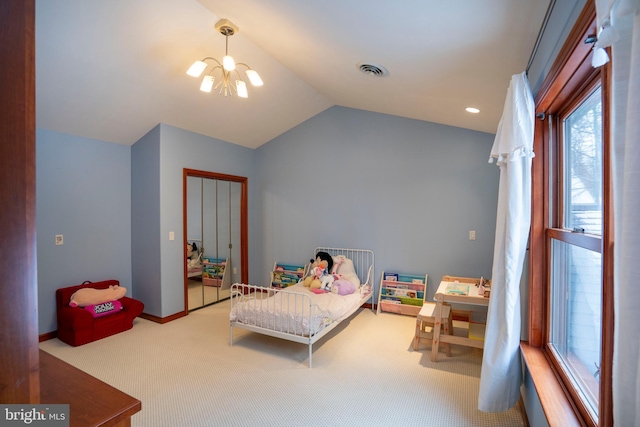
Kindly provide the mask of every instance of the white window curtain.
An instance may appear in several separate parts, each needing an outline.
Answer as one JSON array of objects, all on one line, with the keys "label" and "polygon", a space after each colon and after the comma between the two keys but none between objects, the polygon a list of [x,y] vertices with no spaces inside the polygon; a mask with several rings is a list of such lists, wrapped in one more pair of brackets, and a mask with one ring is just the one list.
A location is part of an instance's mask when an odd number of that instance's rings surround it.
[{"label": "white window curtain", "polygon": [[488,311],[480,385],[478,407],[482,412],[505,412],[519,401],[522,377],[519,347],[521,327],[520,310],[520,283],[530,226],[531,200],[531,166],[533,154],[533,144],[535,107],[527,77],[525,72],[512,76],[502,116],[490,155],[490,163],[496,158],[500,173],[491,292]]},{"label": "white window curtain", "polygon": [[613,371],[613,402],[614,422],[616,426],[640,426],[640,334],[637,329],[637,316],[640,305],[640,293],[638,289],[640,282],[640,233],[637,228],[640,209],[640,0],[596,0],[597,21],[602,30],[599,35],[593,62],[594,66],[602,65],[607,59],[599,49],[611,46],[612,62],[612,104],[611,137],[613,150],[614,220],[615,237],[614,258],[614,299],[615,321]]}]

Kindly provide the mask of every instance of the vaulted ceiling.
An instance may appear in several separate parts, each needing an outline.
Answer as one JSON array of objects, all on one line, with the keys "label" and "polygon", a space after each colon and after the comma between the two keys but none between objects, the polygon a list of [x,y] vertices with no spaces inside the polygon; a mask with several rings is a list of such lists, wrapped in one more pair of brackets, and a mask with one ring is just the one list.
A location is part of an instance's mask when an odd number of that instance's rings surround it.
[{"label": "vaulted ceiling", "polygon": [[[428,0],[375,1],[369,0],[331,0],[315,1],[281,0],[36,0],[36,113],[37,127],[120,144],[131,145],[160,122],[254,149],[330,107],[338,105],[493,133],[497,129],[511,75],[525,70],[548,5],[548,0],[458,0],[454,1]],[[223,17],[234,23],[240,30],[228,39],[229,54],[259,72],[265,86],[248,86],[249,98],[200,92],[200,80],[189,76],[185,72],[194,61],[209,56],[221,59],[225,52],[225,38],[213,26]],[[389,71],[384,77],[363,74],[357,66],[362,63],[380,65]],[[479,114],[466,113],[465,107],[478,107]]]}]

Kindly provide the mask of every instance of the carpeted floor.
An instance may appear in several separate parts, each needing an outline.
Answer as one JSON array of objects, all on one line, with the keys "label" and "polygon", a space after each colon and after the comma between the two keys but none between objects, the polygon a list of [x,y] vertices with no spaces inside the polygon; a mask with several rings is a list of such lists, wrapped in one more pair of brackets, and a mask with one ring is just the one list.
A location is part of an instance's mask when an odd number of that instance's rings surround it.
[{"label": "carpeted floor", "polygon": [[303,345],[235,329],[233,346],[229,345],[229,300],[192,312],[186,317],[162,325],[138,318],[132,330],[80,347],[71,347],[56,339],[42,342],[40,348],[142,401],[142,411],[132,417],[132,425],[149,427],[244,426],[491,426],[527,426],[526,419],[519,405],[504,413],[484,413],[477,410],[477,403],[482,354],[480,350],[454,346],[452,358],[447,358],[442,352],[437,363],[430,362],[429,345],[421,346],[420,351],[411,351],[415,318],[385,313],[377,315],[364,308],[329,334],[314,346],[313,369],[308,368],[308,348]]}]

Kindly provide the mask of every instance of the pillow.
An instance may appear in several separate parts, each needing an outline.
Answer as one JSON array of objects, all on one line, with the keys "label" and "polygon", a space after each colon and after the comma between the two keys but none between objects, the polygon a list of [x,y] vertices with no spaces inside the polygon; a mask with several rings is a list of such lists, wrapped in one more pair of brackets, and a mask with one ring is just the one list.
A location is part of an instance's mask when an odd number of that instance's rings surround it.
[{"label": "pillow", "polygon": [[342,275],[342,278],[354,284],[355,288],[358,289],[361,283],[359,278],[356,273],[353,261],[351,259],[344,257],[337,269],[336,273]]},{"label": "pillow", "polygon": [[71,295],[69,304],[72,308],[77,306],[84,307],[99,304],[110,301],[114,301],[123,297],[126,293],[126,288],[112,285],[106,289],[82,288],[78,290]]},{"label": "pillow", "polygon": [[90,305],[83,307],[83,308],[91,313],[94,318],[98,318],[104,316],[118,312],[123,309],[121,301],[110,301],[94,305]]}]

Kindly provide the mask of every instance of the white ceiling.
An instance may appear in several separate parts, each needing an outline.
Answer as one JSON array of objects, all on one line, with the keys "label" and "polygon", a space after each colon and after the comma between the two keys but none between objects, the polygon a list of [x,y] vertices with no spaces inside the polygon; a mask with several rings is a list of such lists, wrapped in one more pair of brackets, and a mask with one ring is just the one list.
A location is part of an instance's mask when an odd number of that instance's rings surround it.
[{"label": "white ceiling", "polygon": [[[511,75],[525,70],[548,5],[548,0],[387,0],[329,0],[317,1],[279,0],[36,0],[36,113],[37,127],[122,144],[131,145],[160,122],[251,148],[258,147],[331,106],[338,105],[495,133]],[[229,39],[229,53],[239,62],[245,62],[260,73],[265,85],[259,88],[249,87],[249,99],[199,92],[200,80],[185,74],[192,62],[207,56],[223,58],[226,40],[213,27],[220,18],[230,19],[240,31]],[[389,76],[373,78],[358,71],[358,63],[374,63],[388,68]],[[479,115],[464,112],[469,105],[481,109]]]}]

